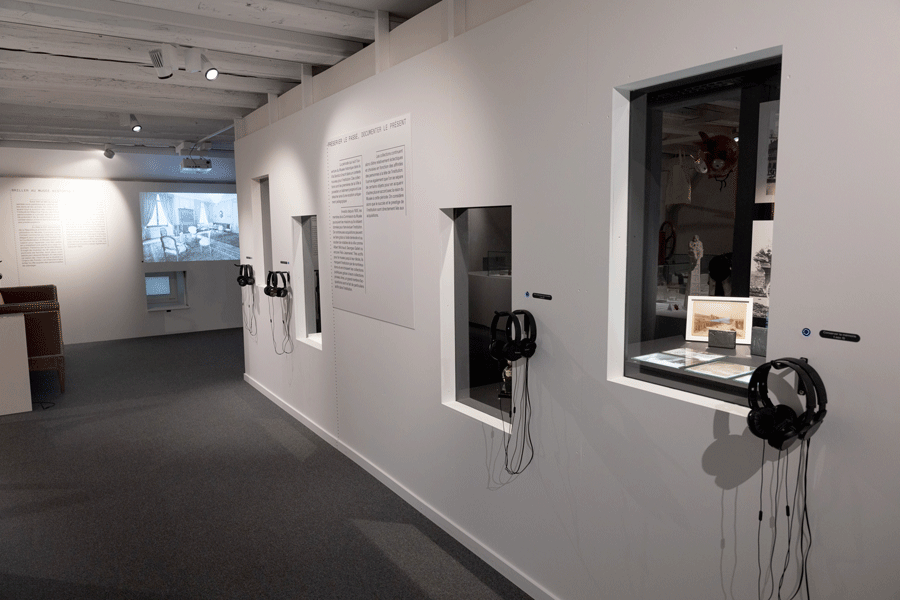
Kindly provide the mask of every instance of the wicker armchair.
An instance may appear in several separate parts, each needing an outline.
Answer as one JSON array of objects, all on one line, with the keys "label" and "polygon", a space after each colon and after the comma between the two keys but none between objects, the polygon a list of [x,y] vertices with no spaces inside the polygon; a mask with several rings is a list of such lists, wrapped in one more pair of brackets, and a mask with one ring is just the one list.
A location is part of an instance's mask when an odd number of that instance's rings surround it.
[{"label": "wicker armchair", "polygon": [[0,314],[24,313],[29,369],[33,371],[56,370],[61,392],[65,392],[65,364],[59,304],[56,285],[42,285],[0,288]]}]

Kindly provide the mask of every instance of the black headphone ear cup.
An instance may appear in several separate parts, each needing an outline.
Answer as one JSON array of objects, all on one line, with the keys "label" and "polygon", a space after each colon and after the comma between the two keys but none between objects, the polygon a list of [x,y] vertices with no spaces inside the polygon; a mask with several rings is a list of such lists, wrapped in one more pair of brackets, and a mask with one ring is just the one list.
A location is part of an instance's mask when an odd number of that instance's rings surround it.
[{"label": "black headphone ear cup", "polygon": [[246,278],[247,284],[248,285],[254,285],[255,283],[255,278],[251,275],[250,275]]},{"label": "black headphone ear cup", "polygon": [[766,407],[751,410],[747,418],[748,427],[755,436],[764,440],[767,440],[774,430],[775,426],[775,407]]},{"label": "black headphone ear cup", "polygon": [[800,432],[802,439],[807,439],[815,433],[821,425],[827,411],[823,409],[820,409],[813,418],[812,422],[805,427],[803,431]]},{"label": "black headphone ear cup", "polygon": [[774,412],[775,426],[776,428],[786,422],[795,423],[797,420],[797,413],[789,406],[782,404],[780,404],[774,407]]},{"label": "black headphone ear cup", "polygon": [[536,348],[536,342],[530,339],[526,339],[521,342],[520,347],[520,353],[522,357],[529,358],[535,354]]},{"label": "black headphone ear cup", "polygon": [[520,350],[522,338],[521,324],[519,321],[516,311],[513,312],[508,315],[506,326],[506,335],[507,341],[503,348],[503,352],[507,360],[511,361],[515,361],[522,357]]},{"label": "black headphone ear cup", "polygon": [[781,450],[787,449],[799,437],[799,421],[796,412],[788,406],[784,405],[779,405],[775,407],[774,418],[774,429],[768,440],[770,445],[775,448]]},{"label": "black headphone ear cup", "polygon": [[504,348],[505,342],[500,341],[498,338],[498,332],[499,320],[503,317],[508,317],[510,313],[504,312],[496,311],[492,319],[490,327],[490,343],[488,349],[490,356],[496,360],[501,362],[505,359]]},{"label": "black headphone ear cup", "polygon": [[537,335],[536,328],[536,324],[533,316],[528,310],[517,310],[513,313],[517,315],[522,315],[522,321],[521,340],[518,344],[518,351],[521,357],[528,358],[534,355],[536,348],[536,339]]}]

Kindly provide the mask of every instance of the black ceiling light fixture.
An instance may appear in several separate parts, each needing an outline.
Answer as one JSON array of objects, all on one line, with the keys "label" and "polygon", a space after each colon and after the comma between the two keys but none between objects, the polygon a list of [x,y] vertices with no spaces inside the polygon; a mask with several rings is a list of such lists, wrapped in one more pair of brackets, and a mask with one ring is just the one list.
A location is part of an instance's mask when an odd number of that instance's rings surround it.
[{"label": "black ceiling light fixture", "polygon": [[141,125],[136,118],[135,114],[130,114],[130,124],[132,132],[139,132],[143,129]]},{"label": "black ceiling light fixture", "polygon": [[106,158],[111,159],[115,156],[115,152],[110,144],[106,144],[104,148],[104,152],[103,153]]}]

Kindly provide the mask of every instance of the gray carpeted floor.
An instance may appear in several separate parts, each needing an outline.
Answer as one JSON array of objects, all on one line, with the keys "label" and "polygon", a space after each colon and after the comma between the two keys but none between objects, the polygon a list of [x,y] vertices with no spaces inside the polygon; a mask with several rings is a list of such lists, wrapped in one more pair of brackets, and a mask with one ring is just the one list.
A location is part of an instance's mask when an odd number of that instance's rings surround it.
[{"label": "gray carpeted floor", "polygon": [[33,397],[50,408],[0,418],[0,598],[5,599],[287,599],[423,598],[458,599],[529,598],[520,590],[352,462],[243,382],[242,330],[238,329],[66,346],[67,392],[60,395],[53,373],[32,374]]}]

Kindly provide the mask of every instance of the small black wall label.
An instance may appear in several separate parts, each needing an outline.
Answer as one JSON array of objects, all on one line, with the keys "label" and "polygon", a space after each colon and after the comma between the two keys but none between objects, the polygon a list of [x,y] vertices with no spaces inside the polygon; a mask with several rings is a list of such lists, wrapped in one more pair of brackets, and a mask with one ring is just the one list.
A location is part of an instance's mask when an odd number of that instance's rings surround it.
[{"label": "small black wall label", "polygon": [[842,341],[859,342],[861,338],[856,334],[840,332],[825,330],[821,330],[819,333],[822,338],[837,340]]},{"label": "small black wall label", "polygon": [[532,297],[537,299],[552,300],[552,295],[539,293],[531,293]]}]

